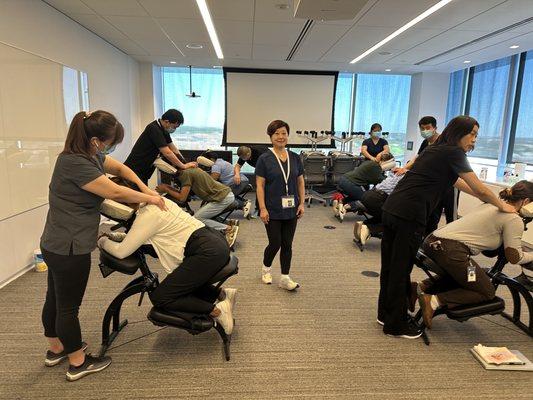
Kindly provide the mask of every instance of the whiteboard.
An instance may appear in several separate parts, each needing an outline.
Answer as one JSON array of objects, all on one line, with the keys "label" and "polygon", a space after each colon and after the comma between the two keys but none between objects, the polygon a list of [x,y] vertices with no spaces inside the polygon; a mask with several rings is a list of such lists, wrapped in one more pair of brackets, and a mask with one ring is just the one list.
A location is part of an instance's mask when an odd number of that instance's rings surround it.
[{"label": "whiteboard", "polygon": [[266,128],[271,121],[279,119],[288,123],[290,127],[289,143],[294,145],[308,143],[296,135],[296,130],[307,131],[315,130],[316,132],[333,130],[333,111],[337,72],[289,71],[247,70],[224,68],[226,92],[226,118],[223,145],[235,145],[253,143],[270,144],[270,140],[266,133]]},{"label": "whiteboard", "polygon": [[2,43],[0,43],[0,186],[2,190],[0,197],[0,221],[48,203],[48,187],[57,156],[62,150],[70,122],[75,114],[83,109],[88,109],[87,74]]}]

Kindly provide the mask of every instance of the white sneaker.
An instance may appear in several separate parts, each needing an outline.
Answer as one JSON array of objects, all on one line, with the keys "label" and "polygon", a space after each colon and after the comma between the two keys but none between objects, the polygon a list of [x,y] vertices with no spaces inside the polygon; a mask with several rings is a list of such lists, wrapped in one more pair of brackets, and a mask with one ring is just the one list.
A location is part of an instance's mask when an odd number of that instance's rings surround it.
[{"label": "white sneaker", "polygon": [[220,309],[220,315],[214,318],[216,322],[220,324],[224,330],[227,335],[231,335],[233,330],[234,322],[231,308],[231,304],[228,298],[223,301],[216,304],[216,308]]},{"label": "white sneaker", "polygon": [[235,225],[231,225],[233,226],[229,226],[229,228],[226,232],[225,237],[226,235],[226,239],[230,248],[234,245],[236,240],[239,227]]},{"label": "white sneaker", "polygon": [[371,236],[369,229],[366,224],[362,224],[360,231],[360,241],[362,245],[365,245],[368,240]]},{"label": "white sneaker", "polygon": [[252,207],[252,203],[249,199],[245,204],[243,208],[243,214],[244,218],[245,218],[249,219],[250,215],[251,207]]},{"label": "white sneaker", "polygon": [[279,287],[285,289],[289,291],[292,291],[300,287],[299,283],[295,282],[288,276],[280,278]]},{"label": "white sneaker", "polygon": [[363,222],[361,221],[357,221],[354,226],[354,237],[356,241],[360,242],[361,240],[361,227],[363,226]]},{"label": "white sneaker", "polygon": [[235,302],[237,293],[237,289],[233,288],[224,288],[225,298],[225,300],[228,300],[231,306],[231,307],[232,314],[235,306]]},{"label": "white sneaker", "polygon": [[339,216],[339,209],[338,211],[339,201],[337,200],[333,200],[332,203],[333,210],[335,218]]},{"label": "white sneaker", "polygon": [[263,268],[262,270],[262,274],[261,278],[263,283],[266,284],[271,284],[272,282],[271,268]]},{"label": "white sneaker", "polygon": [[346,211],[343,204],[339,204],[338,209],[338,213],[339,213],[338,217],[341,223],[342,221],[343,223],[344,216],[346,215]]}]

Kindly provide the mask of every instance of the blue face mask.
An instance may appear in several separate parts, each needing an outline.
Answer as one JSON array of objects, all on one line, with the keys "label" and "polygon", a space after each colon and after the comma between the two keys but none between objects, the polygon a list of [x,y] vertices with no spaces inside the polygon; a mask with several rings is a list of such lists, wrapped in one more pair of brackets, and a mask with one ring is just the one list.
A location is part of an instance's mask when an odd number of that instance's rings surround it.
[{"label": "blue face mask", "polygon": [[419,132],[424,139],[427,139],[433,136],[434,135],[434,131],[430,130],[423,130]]},{"label": "blue face mask", "polygon": [[176,130],[176,128],[167,128],[165,129],[167,133],[171,134],[175,132]]},{"label": "blue face mask", "polygon": [[376,138],[381,136],[382,132],[380,131],[374,131],[376,132],[371,132],[371,137]]},{"label": "blue face mask", "polygon": [[116,148],[116,144],[112,145],[105,145],[103,150],[100,150],[100,149],[97,144],[94,144],[97,150],[97,152],[104,156],[113,152]]}]

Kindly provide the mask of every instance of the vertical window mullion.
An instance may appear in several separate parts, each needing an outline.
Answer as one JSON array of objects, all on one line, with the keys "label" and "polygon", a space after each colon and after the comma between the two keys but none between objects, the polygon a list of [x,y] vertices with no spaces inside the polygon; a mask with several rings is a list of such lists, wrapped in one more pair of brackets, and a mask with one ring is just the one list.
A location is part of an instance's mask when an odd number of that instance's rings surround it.
[{"label": "vertical window mullion", "polygon": [[[349,131],[352,132],[354,131],[354,120],[355,108],[356,96],[357,78],[357,74],[353,73],[352,77],[351,100],[350,101],[349,126]],[[353,141],[350,141],[349,146],[349,152],[353,154]]]},{"label": "vertical window mullion", "polygon": [[521,95],[521,92],[524,75],[525,64],[527,53],[523,51],[519,57],[515,82],[514,96],[509,98],[512,103],[512,111],[510,114],[510,122],[508,139],[506,157],[505,156],[506,163],[513,163],[513,157],[517,124],[518,119]]},{"label": "vertical window mullion", "polygon": [[466,92],[464,98],[464,102],[463,111],[464,115],[468,115],[470,110],[470,105],[472,94],[472,90],[474,73],[475,67],[470,67],[466,75],[466,82],[465,86]]}]

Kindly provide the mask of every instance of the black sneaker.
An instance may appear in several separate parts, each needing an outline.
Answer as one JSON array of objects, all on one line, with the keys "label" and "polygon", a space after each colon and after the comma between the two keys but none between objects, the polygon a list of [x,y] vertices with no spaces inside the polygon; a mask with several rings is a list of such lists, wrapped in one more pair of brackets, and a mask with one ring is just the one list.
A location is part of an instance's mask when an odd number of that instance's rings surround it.
[{"label": "black sneaker", "polygon": [[[52,351],[48,350],[46,354],[45,362],[45,366],[50,367],[54,366],[60,363],[69,357],[65,351],[64,351],[60,353],[53,353]],[[86,350],[88,346],[86,342],[82,342],[82,348],[80,348],[84,351]]]},{"label": "black sneaker", "polygon": [[405,323],[405,327],[392,331],[388,332],[384,329],[384,333],[390,336],[394,337],[410,339],[414,339],[418,338],[423,334],[423,330],[411,322],[406,324]]},{"label": "black sneaker", "polygon": [[66,374],[66,379],[69,381],[74,381],[80,379],[89,374],[98,372],[103,370],[108,367],[111,363],[111,358],[107,356],[101,357],[95,357],[89,354],[85,356],[85,360],[83,364],[77,367],[71,365],[68,370]]}]

